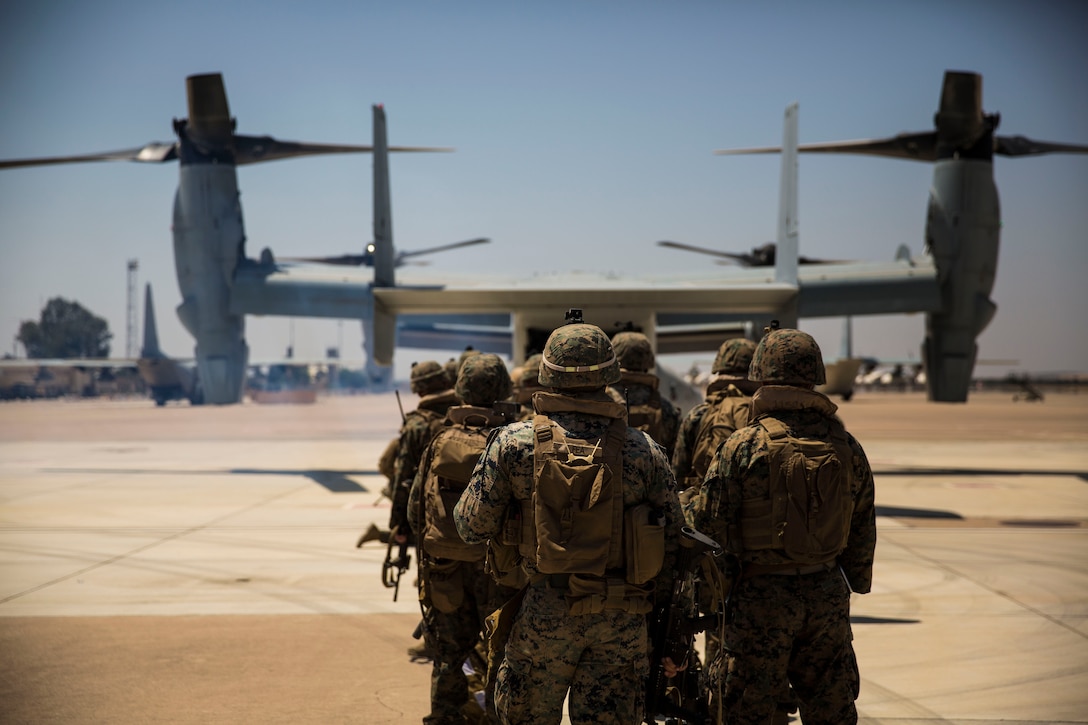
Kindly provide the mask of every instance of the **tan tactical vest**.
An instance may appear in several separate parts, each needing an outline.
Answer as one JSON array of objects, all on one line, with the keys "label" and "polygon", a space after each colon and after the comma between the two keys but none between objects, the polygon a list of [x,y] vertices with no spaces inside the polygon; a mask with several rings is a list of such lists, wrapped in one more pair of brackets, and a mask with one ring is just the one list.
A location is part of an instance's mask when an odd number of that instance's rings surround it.
[{"label": "tan tactical vest", "polygon": [[757,422],[769,435],[770,488],[768,498],[750,499],[742,501],[740,534],[744,551],[779,550],[791,561],[805,565],[830,563],[846,548],[854,506],[853,454],[849,446],[845,430],[840,422],[832,421],[831,441],[794,437],[786,425],[776,418],[765,416]]}]

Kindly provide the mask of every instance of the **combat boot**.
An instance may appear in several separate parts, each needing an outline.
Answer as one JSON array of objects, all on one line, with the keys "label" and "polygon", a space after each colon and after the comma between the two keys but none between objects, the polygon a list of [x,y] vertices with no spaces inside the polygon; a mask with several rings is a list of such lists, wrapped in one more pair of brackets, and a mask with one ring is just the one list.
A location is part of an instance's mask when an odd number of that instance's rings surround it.
[{"label": "combat boot", "polygon": [[369,541],[377,540],[381,543],[388,544],[390,533],[389,531],[379,529],[376,524],[372,523],[365,532],[361,535],[356,544],[356,548],[360,548],[365,543]]},{"label": "combat boot", "polygon": [[406,649],[412,662],[429,661],[433,661],[435,657],[435,652],[427,645],[425,641],[421,642]]}]

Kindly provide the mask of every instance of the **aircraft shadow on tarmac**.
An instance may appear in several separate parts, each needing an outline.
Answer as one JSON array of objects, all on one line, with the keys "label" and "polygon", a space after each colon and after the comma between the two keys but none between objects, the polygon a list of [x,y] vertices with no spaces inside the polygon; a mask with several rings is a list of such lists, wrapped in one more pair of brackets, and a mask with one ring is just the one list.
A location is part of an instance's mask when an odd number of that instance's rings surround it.
[{"label": "aircraft shadow on tarmac", "polygon": [[349,477],[354,476],[382,476],[378,470],[285,469],[269,469],[249,468],[193,470],[138,469],[95,469],[51,468],[43,471],[55,473],[86,473],[116,475],[221,475],[225,474],[250,475],[300,476],[307,478],[334,493],[367,493],[369,489]]},{"label": "aircraft shadow on tarmac", "polygon": [[925,509],[876,505],[875,510],[876,516],[881,517],[904,518],[937,519],[943,519],[964,520],[963,516],[954,512],[930,509]]},{"label": "aircraft shadow on tarmac", "polygon": [[860,615],[850,617],[851,624],[918,624],[922,620],[909,618],[879,617]]},{"label": "aircraft shadow on tarmac", "polygon": [[960,468],[897,468],[895,469],[874,471],[874,476],[880,477],[889,476],[1007,476],[1066,476],[1079,478],[1083,481],[1088,482],[1088,471],[1041,469],[982,469]]},{"label": "aircraft shadow on tarmac", "polygon": [[355,470],[343,471],[323,469],[231,469],[229,473],[243,475],[269,475],[300,476],[308,478],[333,493],[361,493],[369,490],[354,480],[349,476],[364,475],[382,475],[376,470]]}]

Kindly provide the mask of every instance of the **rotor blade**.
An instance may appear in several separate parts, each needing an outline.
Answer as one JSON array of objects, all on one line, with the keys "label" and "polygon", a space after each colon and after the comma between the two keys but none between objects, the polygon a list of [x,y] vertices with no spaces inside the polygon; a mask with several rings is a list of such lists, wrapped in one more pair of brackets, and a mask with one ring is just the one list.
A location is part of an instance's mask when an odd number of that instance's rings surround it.
[{"label": "rotor blade", "polygon": [[175,160],[177,156],[175,143],[153,142],[138,148],[93,154],[8,160],[0,160],[0,168],[12,168],[73,163],[104,161],[131,161],[149,163],[158,163]]},{"label": "rotor blade", "polygon": [[1033,140],[1020,135],[1014,136],[995,136],[995,153],[1013,157],[1017,156],[1038,155],[1050,153],[1088,153],[1088,145],[1060,143]]},{"label": "rotor blade", "polygon": [[[351,153],[371,153],[374,147],[368,145],[320,144],[277,140],[269,136],[256,136],[234,135],[236,165],[240,165],[312,155]],[[389,151],[406,152],[451,152],[455,149],[445,147],[416,147],[398,146],[390,147]]]},{"label": "rotor blade", "polygon": [[721,258],[739,263],[742,266],[751,266],[751,255],[733,253],[672,241],[664,240],[656,243],[660,246],[667,247],[704,254]]},{"label": "rotor blade", "polygon": [[366,255],[340,255],[329,257],[284,257],[278,258],[278,261],[291,262],[305,262],[341,266],[361,266],[367,263],[373,257]]},{"label": "rotor blade", "polygon": [[[798,147],[799,152],[818,153],[844,153],[890,157],[924,161],[932,161],[937,159],[936,132],[901,134],[886,139],[869,139],[813,144],[803,144]],[[762,147],[742,149],[722,149],[713,151],[717,155],[733,155],[763,153],[780,153],[781,147]]]},{"label": "rotor blade", "polygon": [[485,244],[491,241],[489,238],[476,238],[468,240],[438,246],[419,250],[404,251],[399,253],[399,257],[404,258],[423,255],[463,247],[480,244]]}]

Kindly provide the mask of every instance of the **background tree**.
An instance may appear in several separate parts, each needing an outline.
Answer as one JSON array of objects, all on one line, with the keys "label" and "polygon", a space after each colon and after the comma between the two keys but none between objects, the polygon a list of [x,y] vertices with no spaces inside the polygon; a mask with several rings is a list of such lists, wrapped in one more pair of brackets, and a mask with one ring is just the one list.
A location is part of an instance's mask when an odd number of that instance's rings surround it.
[{"label": "background tree", "polygon": [[113,335],[109,332],[107,320],[96,316],[76,302],[57,297],[48,301],[42,311],[40,322],[22,321],[17,338],[25,348],[29,358],[103,358],[109,356],[110,346],[109,342]]}]

